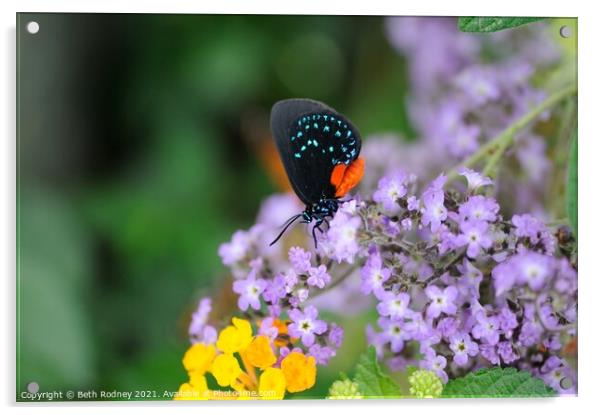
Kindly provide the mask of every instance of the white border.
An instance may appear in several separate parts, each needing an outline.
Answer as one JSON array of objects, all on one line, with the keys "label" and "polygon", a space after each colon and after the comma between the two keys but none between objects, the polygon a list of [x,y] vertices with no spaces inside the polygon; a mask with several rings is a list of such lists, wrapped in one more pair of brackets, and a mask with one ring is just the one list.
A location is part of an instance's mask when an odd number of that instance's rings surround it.
[{"label": "white border", "polygon": [[[579,17],[579,121],[580,231],[579,235],[580,249],[579,274],[580,282],[579,397],[547,400],[440,400],[429,402],[404,401],[336,402],[308,401],[269,404],[254,402],[220,404],[180,405],[179,409],[198,414],[202,411],[246,414],[250,412],[304,414],[317,410],[355,412],[365,412],[375,405],[377,411],[411,412],[447,414],[473,412],[504,413],[517,410],[555,412],[566,414],[586,410],[596,405],[600,393],[602,332],[599,321],[602,290],[600,266],[596,260],[600,258],[601,214],[601,182],[602,133],[600,96],[600,75],[602,71],[600,55],[601,23],[592,1],[559,1],[531,2],[511,0],[488,2],[467,0],[419,2],[373,0],[354,3],[349,0],[272,0],[256,1],[246,0],[205,2],[190,0],[97,0],[22,0],[15,2],[0,1],[2,10],[1,75],[0,126],[3,130],[0,169],[1,173],[0,190],[2,198],[0,263],[4,265],[1,332],[6,335],[0,345],[5,369],[0,379],[1,403],[7,406],[10,413],[16,409],[14,404],[15,332],[15,45],[15,12],[79,12],[277,14],[459,15],[535,15]],[[69,405],[65,404],[17,405],[26,409],[38,408],[49,413],[81,413],[83,405],[88,412],[101,413],[108,409],[118,413],[131,411],[133,404],[105,403],[101,404]],[[168,403],[137,403],[147,413],[163,413],[172,406]]]}]

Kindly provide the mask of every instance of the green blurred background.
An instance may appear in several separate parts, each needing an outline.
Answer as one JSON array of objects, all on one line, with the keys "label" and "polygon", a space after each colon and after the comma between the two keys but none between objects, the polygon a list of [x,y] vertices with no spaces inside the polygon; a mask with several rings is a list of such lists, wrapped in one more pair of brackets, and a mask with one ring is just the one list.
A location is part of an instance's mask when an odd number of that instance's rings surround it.
[{"label": "green blurred background", "polygon": [[[221,264],[216,250],[236,229],[251,227],[262,198],[283,188],[269,137],[268,114],[274,101],[295,96],[324,100],[353,119],[364,136],[375,132],[392,131],[412,136],[403,107],[406,88],[404,62],[385,39],[382,17],[50,14],[18,14],[18,322],[17,391],[25,390],[27,383],[37,381],[41,391],[65,389],[176,390],[186,375],[179,361],[188,344],[187,325],[200,295],[225,291],[226,270]],[[351,370],[354,352],[344,350],[324,372],[311,395],[323,395],[340,370]],[[363,339],[363,318],[346,324],[350,338]],[[33,36],[24,30],[28,21],[38,21],[41,30]],[[363,350],[361,342],[343,346]]]}]

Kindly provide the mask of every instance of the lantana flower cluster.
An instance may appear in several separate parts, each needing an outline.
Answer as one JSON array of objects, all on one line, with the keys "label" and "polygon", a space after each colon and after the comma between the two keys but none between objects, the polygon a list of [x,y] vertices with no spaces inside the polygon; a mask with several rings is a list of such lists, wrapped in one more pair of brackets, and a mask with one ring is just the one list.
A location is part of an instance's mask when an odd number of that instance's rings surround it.
[{"label": "lantana flower cluster", "polygon": [[[188,374],[189,380],[180,386],[175,398],[181,400],[232,399],[283,399],[286,393],[294,393],[303,391],[312,387],[316,380],[316,358],[303,353],[301,349],[294,347],[298,340],[290,335],[288,328],[281,320],[265,319],[261,321],[254,335],[252,325],[248,320],[234,317],[231,324],[222,329],[217,337],[192,338],[194,342],[185,354],[182,363]],[[210,312],[210,300],[202,299],[191,325],[191,334],[213,332],[213,326],[198,323]],[[216,387],[211,388],[208,381],[209,374]]]}]

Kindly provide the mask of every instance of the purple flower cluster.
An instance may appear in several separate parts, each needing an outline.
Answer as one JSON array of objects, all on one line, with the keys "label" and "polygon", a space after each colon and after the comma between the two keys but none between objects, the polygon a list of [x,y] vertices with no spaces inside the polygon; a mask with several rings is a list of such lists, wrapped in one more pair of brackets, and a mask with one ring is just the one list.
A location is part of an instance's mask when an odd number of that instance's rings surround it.
[{"label": "purple flower cluster", "polygon": [[[482,186],[493,184],[475,171],[462,170],[468,184],[466,193],[448,192],[444,187],[446,176],[440,176],[428,185],[417,200],[410,190],[395,198],[384,198],[392,180],[399,180],[399,174],[381,181],[372,201],[363,204],[358,213],[366,227],[358,233],[358,239],[369,233],[367,257],[361,270],[363,293],[375,295],[379,316],[377,330],[370,326],[367,332],[369,342],[375,346],[382,358],[387,358],[393,369],[402,369],[418,354],[418,366],[435,371],[444,381],[479,367],[495,365],[509,365],[531,371],[561,393],[574,393],[576,380],[574,373],[562,355],[562,347],[574,339],[577,308],[577,273],[569,259],[561,253],[556,238],[541,221],[530,215],[514,215],[509,222],[500,216],[497,200],[477,193]],[[389,230],[390,222],[398,223],[411,220],[416,231],[401,231],[393,236]],[[558,373],[571,381],[558,382]]]},{"label": "purple flower cluster", "polygon": [[[536,71],[544,70],[559,62],[562,56],[558,45],[546,34],[548,29],[545,23],[526,26],[512,31],[505,31],[479,36],[458,31],[456,18],[393,17],[386,20],[386,30],[390,43],[408,62],[411,89],[406,106],[420,140],[408,149],[413,153],[420,153],[420,165],[404,164],[421,176],[431,175],[434,169],[449,168],[475,151],[485,142],[493,138],[547,97],[546,93],[534,87],[531,81]],[[550,160],[546,156],[546,141],[536,133],[532,125],[517,135],[517,144],[512,154],[520,169],[509,169],[503,173],[504,179],[498,188],[518,197],[517,206],[523,211],[533,211],[539,207],[542,186],[549,181]],[[541,119],[549,118],[549,113],[543,113]],[[415,148],[421,146],[425,151],[421,152]]]}]

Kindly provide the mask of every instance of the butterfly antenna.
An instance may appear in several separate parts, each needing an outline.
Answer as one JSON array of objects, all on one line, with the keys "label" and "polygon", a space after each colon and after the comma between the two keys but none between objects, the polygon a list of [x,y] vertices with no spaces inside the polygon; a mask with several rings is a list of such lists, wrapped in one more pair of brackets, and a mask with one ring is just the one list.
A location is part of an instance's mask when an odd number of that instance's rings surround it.
[{"label": "butterfly antenna", "polygon": [[285,232],[298,218],[302,216],[302,214],[297,214],[287,220],[283,226],[283,228],[279,234],[275,239],[275,240],[271,242],[269,246],[271,246],[275,244],[282,236]]}]

